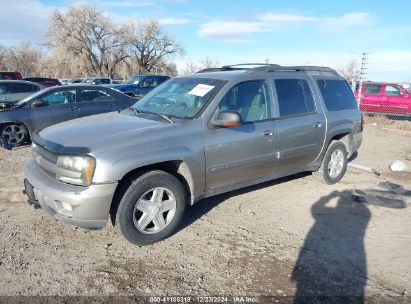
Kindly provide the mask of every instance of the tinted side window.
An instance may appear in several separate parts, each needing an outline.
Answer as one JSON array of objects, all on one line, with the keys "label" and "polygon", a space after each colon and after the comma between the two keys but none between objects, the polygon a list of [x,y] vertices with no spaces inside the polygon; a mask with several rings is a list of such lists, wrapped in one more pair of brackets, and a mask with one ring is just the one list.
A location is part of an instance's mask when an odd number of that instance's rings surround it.
[{"label": "tinted side window", "polygon": [[342,80],[317,80],[317,83],[320,89],[325,104],[328,111],[335,111],[349,109],[354,109],[359,107],[352,92],[346,81]]},{"label": "tinted side window", "polygon": [[280,116],[286,116],[295,115],[314,112],[315,110],[314,102],[312,94],[309,86],[306,80],[298,79],[276,79],[274,81],[277,93],[280,113]]},{"label": "tinted side window", "polygon": [[42,100],[47,104],[51,105],[64,104],[71,103],[76,101],[75,94],[76,96],[75,90],[60,90],[62,91],[53,92],[43,97]]},{"label": "tinted side window", "polygon": [[104,84],[110,84],[110,80],[108,79],[101,79],[101,83]]},{"label": "tinted side window", "polygon": [[10,89],[12,93],[26,93],[33,92],[33,87],[31,84],[19,83],[12,83]]},{"label": "tinted side window", "polygon": [[375,84],[367,83],[369,84],[365,84],[364,91],[363,89],[364,94],[379,95],[381,93],[382,85],[380,84]]},{"label": "tinted side window", "polygon": [[115,101],[114,97],[102,90],[94,89],[83,89],[80,91],[79,100],[80,102],[91,101]]},{"label": "tinted side window", "polygon": [[243,122],[253,122],[271,118],[270,111],[270,100],[268,86],[264,81],[253,81],[241,83],[232,88],[225,96],[220,103],[219,108],[219,112],[229,110],[238,112],[241,116]]}]

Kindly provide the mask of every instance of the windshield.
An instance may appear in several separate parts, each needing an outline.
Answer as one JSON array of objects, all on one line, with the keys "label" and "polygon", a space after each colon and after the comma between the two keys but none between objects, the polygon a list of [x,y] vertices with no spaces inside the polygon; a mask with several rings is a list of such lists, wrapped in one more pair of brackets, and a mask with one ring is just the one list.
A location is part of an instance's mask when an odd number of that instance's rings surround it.
[{"label": "windshield", "polygon": [[138,84],[144,77],[145,76],[140,76],[137,75],[133,76],[124,83],[131,84]]},{"label": "windshield", "polygon": [[226,83],[222,80],[199,78],[177,78],[166,82],[159,86],[144,97],[133,106],[137,111],[157,113],[178,118],[191,118],[197,115],[207,103],[221,88]]}]

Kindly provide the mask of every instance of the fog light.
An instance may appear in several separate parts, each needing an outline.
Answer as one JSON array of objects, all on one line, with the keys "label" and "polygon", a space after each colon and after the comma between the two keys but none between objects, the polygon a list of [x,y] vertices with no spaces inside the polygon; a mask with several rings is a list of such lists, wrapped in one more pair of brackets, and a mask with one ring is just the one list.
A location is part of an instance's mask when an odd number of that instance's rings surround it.
[{"label": "fog light", "polygon": [[68,203],[56,200],[55,199],[54,203],[58,212],[65,216],[72,217],[73,213],[73,207],[69,204]]}]

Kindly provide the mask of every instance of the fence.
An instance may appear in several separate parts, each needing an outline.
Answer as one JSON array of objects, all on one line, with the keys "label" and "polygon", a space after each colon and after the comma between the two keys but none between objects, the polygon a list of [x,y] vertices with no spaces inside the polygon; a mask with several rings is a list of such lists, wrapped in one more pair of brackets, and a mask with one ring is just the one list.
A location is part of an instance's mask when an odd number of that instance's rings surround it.
[{"label": "fence", "polygon": [[359,84],[356,86],[355,95],[359,104],[360,110],[363,111],[365,123],[386,127],[394,128],[411,131],[411,92],[404,88],[402,85],[393,83],[363,82],[361,88]]}]

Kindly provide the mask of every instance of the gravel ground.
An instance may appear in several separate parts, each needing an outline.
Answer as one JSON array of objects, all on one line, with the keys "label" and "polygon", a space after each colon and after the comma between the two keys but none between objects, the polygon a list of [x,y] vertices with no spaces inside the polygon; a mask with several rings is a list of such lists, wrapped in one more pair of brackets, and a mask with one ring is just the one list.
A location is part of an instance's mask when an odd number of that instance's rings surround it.
[{"label": "gravel ground", "polygon": [[[390,181],[411,190],[411,172],[393,173],[387,168],[392,160],[401,159],[411,168],[411,162],[404,159],[411,153],[411,133],[381,129],[367,125],[356,163],[373,167],[381,172],[380,176],[349,168],[346,175],[339,184],[330,186],[323,184],[311,174],[302,174],[206,199],[189,209],[179,232],[165,241],[146,247],[131,246],[111,225],[100,231],[88,231],[62,223],[27,205],[25,198],[22,194],[22,169],[24,162],[30,155],[30,148],[22,148],[11,152],[1,149],[0,157],[0,295],[95,295],[157,295],[226,295],[272,296],[291,302],[291,296],[338,295],[365,295],[370,302],[383,296],[385,300],[407,300],[406,295],[411,292],[411,263],[410,208],[401,208],[402,201],[410,203],[410,193],[395,195],[378,186],[379,182]],[[352,199],[359,189],[363,198]]]}]

